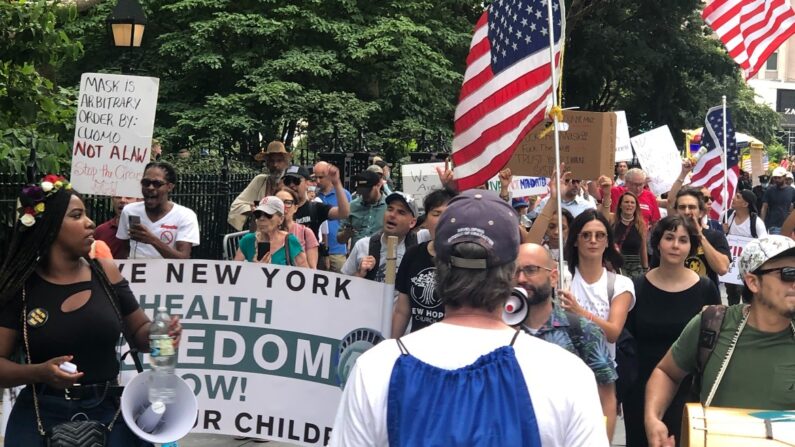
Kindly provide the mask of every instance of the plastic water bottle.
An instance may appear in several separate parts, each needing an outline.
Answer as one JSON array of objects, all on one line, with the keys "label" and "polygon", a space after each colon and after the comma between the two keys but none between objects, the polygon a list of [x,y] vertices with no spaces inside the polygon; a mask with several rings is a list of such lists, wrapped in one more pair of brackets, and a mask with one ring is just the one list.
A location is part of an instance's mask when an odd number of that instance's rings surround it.
[{"label": "plastic water bottle", "polygon": [[171,318],[168,313],[166,307],[159,307],[150,328],[149,340],[150,344],[150,361],[152,369],[149,392],[149,399],[151,403],[160,402],[166,404],[173,403],[176,395],[176,377],[174,372],[177,360],[172,338],[168,334]]}]

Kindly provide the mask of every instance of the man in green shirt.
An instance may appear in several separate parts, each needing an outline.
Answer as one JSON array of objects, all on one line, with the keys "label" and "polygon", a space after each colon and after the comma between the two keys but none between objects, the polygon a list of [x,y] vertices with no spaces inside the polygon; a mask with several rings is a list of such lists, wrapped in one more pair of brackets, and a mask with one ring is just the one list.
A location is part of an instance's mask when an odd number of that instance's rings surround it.
[{"label": "man in green shirt", "polygon": [[[702,378],[701,401],[706,406],[783,410],[795,409],[795,305],[795,241],[787,237],[772,235],[748,242],[739,260],[739,270],[745,286],[743,296],[751,305],[739,304],[727,308],[714,349],[704,366]],[[688,324],[653,372],[648,382],[646,390],[645,427],[650,446],[671,446],[675,445],[661,419],[684,376],[696,372],[701,330],[701,316],[697,315]],[[716,385],[721,369],[725,369],[721,379]]]},{"label": "man in green shirt", "polygon": [[348,218],[341,221],[337,236],[337,241],[344,244],[351,240],[351,248],[362,238],[371,236],[382,228],[387,207],[385,196],[381,190],[382,181],[381,176],[371,171],[365,171],[353,177],[356,195],[350,205],[350,212]]}]

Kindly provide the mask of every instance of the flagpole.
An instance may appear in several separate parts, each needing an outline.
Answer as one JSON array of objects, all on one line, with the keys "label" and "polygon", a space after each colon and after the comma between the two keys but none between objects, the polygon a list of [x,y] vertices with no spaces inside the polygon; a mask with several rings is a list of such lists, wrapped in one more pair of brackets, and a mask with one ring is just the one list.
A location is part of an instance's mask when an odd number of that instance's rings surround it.
[{"label": "flagpole", "polygon": [[[564,275],[564,269],[563,233],[562,222],[563,218],[562,213],[562,192],[560,189],[562,173],[560,155],[560,144],[558,114],[552,113],[555,154],[555,171],[557,174],[555,179],[557,191],[556,206],[557,204],[558,248],[558,272],[559,270],[557,289],[562,291]],[[557,96],[557,85],[555,59],[555,42],[553,12],[553,0],[547,0],[549,36],[549,43],[551,75],[552,91],[553,109],[559,106]]]},{"label": "flagpole", "polygon": [[728,175],[728,165],[727,128],[727,106],[726,97],[724,94],[722,98],[723,118],[722,122],[723,126],[723,173],[724,171],[723,180],[722,203],[723,215],[723,223],[727,223],[728,199],[727,181]]}]

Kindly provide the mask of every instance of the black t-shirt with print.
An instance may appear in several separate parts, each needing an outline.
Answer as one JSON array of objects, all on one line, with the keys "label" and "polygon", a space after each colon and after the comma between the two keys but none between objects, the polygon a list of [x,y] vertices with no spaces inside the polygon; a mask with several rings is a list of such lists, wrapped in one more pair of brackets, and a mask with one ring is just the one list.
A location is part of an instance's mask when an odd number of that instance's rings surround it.
[{"label": "black t-shirt with print", "polygon": [[441,320],[444,316],[444,306],[435,290],[435,279],[436,271],[432,257],[428,251],[429,242],[424,242],[407,250],[402,260],[396,276],[396,290],[409,296],[411,309],[411,333]]},{"label": "black t-shirt with print", "polygon": [[323,221],[327,220],[330,211],[332,207],[324,203],[312,201],[306,201],[304,205],[297,209],[293,217],[294,222],[309,227],[314,233],[316,237],[320,238],[319,229]]}]

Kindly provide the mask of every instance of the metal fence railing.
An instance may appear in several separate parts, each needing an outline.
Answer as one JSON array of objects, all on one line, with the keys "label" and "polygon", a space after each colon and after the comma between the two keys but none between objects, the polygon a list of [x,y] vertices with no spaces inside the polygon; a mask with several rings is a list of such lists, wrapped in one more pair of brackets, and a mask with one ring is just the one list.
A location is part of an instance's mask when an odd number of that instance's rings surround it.
[{"label": "metal fence railing", "polygon": [[[205,174],[180,173],[177,186],[170,197],[174,202],[192,209],[196,213],[199,222],[201,242],[192,252],[192,259],[222,259],[223,250],[222,241],[225,234],[237,231],[226,223],[228,211],[233,200],[253,178],[254,174],[250,173],[220,174]],[[4,253],[10,241],[10,228],[15,217],[16,198],[25,182],[25,174],[0,173],[0,223],[2,227],[0,234],[0,246]],[[89,216],[98,224],[104,222],[114,216],[110,197],[86,195],[84,198]]]}]

